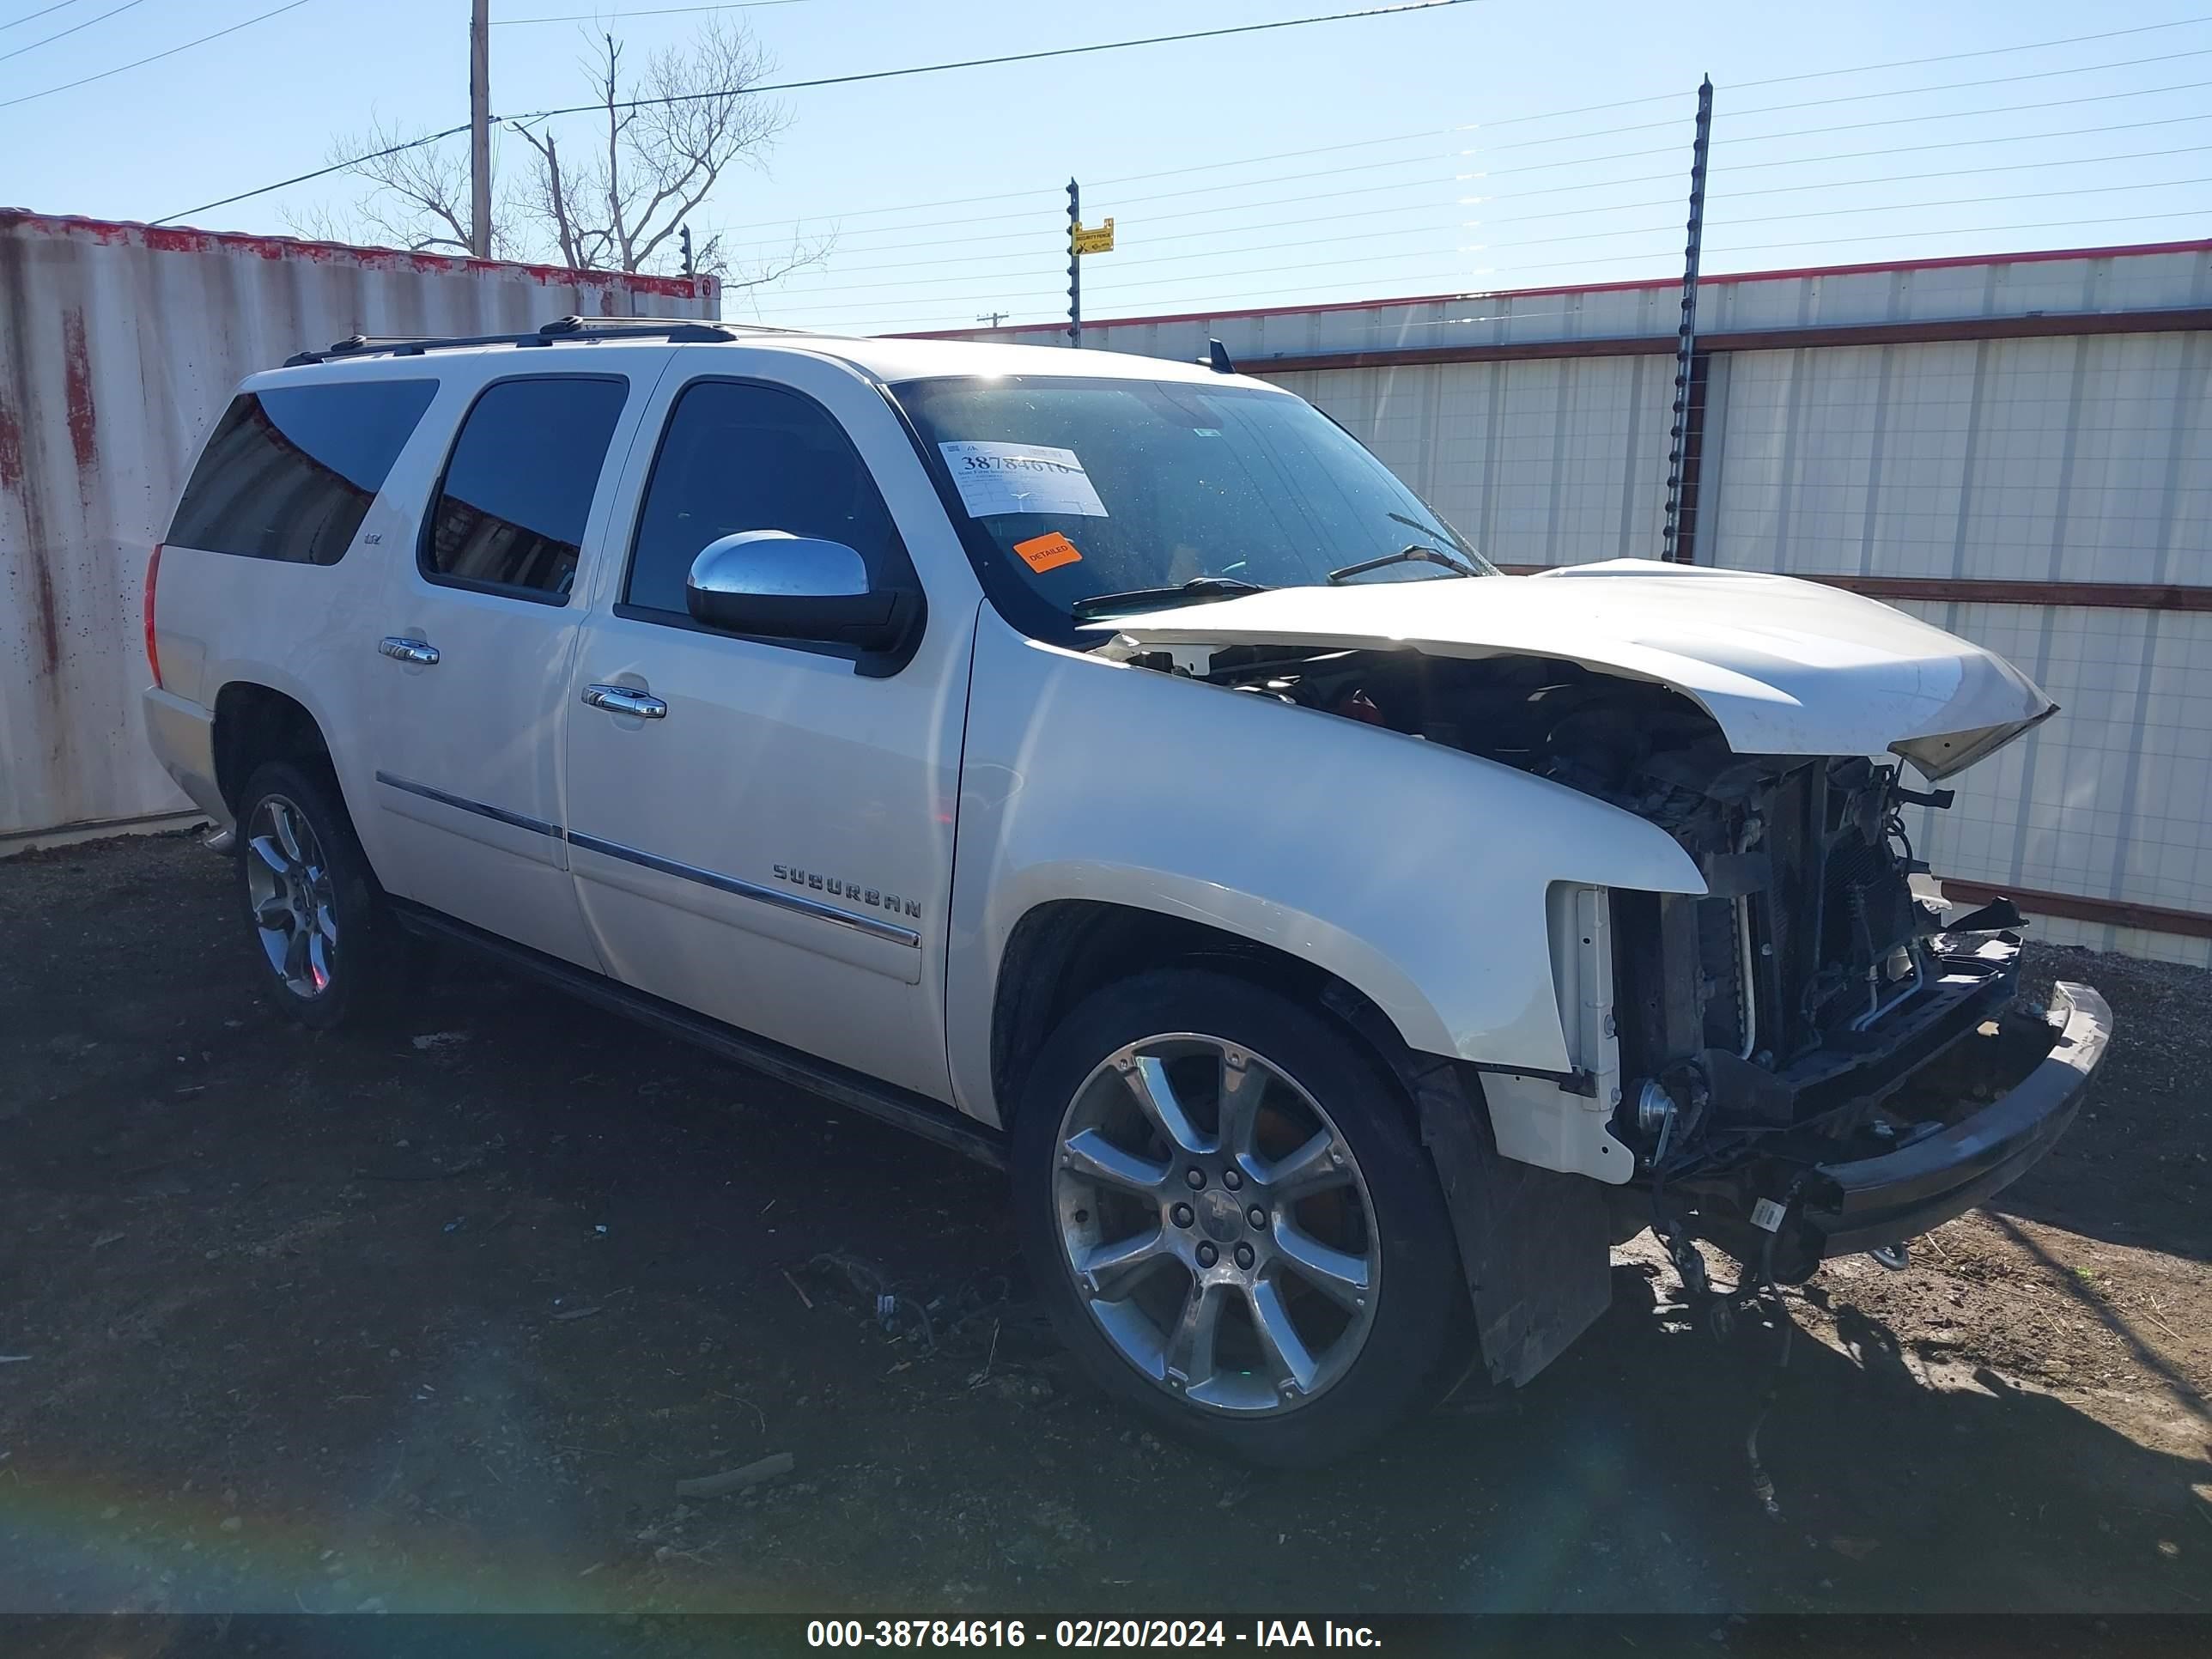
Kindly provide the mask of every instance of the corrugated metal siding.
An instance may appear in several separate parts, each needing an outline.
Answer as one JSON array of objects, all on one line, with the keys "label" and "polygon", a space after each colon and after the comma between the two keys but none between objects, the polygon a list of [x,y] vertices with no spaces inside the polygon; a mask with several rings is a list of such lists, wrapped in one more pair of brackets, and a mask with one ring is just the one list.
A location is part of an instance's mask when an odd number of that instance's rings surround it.
[{"label": "corrugated metal siding", "polygon": [[1662,517],[1666,433],[1673,362],[1641,356],[1295,372],[1268,377],[1313,402],[1354,432],[1490,557],[1508,564],[1556,564],[1657,555]]},{"label": "corrugated metal siding", "polygon": [[1739,353],[1715,363],[1698,560],[1724,566],[1817,574],[2156,583],[2212,581],[2212,335],[2170,333]]},{"label": "corrugated metal siding", "polygon": [[143,568],[204,435],[238,380],[297,351],[358,333],[455,335],[527,331],[558,315],[718,315],[714,282],[594,273],[0,212],[0,835],[150,815],[188,805],[146,751],[137,699],[145,679],[140,612]]},{"label": "corrugated metal siding", "polygon": [[[1949,781],[1958,798],[1948,811],[1908,811],[1917,850],[1942,877],[2212,914],[2212,614],[2088,610],[2077,607],[1906,604],[1901,608],[2000,652],[2036,678],[2061,706],[2060,714],[1988,761]],[[2071,921],[2043,935],[2212,967],[2212,940]]]},{"label": "corrugated metal siding", "polygon": [[[1732,354],[1717,364],[1698,556],[1723,565],[1802,574],[2206,585],[2212,574],[2212,335],[2180,333]],[[1960,779],[1952,811],[1912,813],[1923,855],[1943,876],[2212,914],[2212,614],[1909,602],[1902,607],[2005,654],[2036,678],[2063,707],[2052,722]],[[2212,965],[2212,941],[2071,921],[2059,932],[2081,942]]]}]

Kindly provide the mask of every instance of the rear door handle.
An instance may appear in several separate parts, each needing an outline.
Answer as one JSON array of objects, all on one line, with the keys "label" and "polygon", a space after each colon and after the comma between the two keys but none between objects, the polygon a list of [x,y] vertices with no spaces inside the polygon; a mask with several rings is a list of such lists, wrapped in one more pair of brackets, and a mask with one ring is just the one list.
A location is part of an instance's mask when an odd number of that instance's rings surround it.
[{"label": "rear door handle", "polygon": [[426,666],[437,665],[441,659],[438,649],[425,641],[416,638],[400,636],[386,636],[378,644],[380,653],[403,662]]},{"label": "rear door handle", "polygon": [[610,684],[589,684],[580,693],[580,700],[584,704],[611,713],[652,720],[664,719],[668,712],[665,702],[646,692],[629,687]]}]

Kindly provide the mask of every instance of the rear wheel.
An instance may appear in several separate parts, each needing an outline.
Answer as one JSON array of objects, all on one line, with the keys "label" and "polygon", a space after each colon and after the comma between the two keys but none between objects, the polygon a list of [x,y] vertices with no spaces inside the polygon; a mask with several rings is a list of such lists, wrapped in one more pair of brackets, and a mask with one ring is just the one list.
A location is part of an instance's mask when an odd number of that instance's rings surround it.
[{"label": "rear wheel", "polygon": [[264,764],[249,779],[240,812],[239,888],[264,988],[285,1014],[313,1029],[330,1029],[383,1011],[402,987],[405,957],[396,921],[374,882],[331,781],[319,769],[289,761]]},{"label": "rear wheel", "polygon": [[1080,1006],[1046,1043],[1019,1109],[1012,1147],[1018,1221],[1060,1333],[1108,1389],[1182,1434],[1257,1463],[1303,1466],[1343,1455],[1434,1395],[1454,1345],[1464,1298],[1449,1218],[1431,1164],[1410,1129],[1403,1092],[1349,1033],[1325,1017],[1260,988],[1212,972],[1168,969],[1105,988]]}]

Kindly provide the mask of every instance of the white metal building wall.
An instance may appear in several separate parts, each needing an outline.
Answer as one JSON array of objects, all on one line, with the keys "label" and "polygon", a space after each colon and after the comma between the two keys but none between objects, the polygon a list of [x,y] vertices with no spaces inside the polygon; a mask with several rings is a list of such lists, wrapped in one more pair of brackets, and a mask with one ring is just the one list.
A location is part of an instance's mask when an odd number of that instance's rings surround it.
[{"label": "white metal building wall", "polygon": [[1341,420],[1489,557],[1504,563],[1552,564],[1655,555],[1660,544],[1672,360],[1639,356],[1290,372],[1270,377]]},{"label": "white metal building wall", "polygon": [[[2212,583],[2212,336],[2195,332],[1735,353],[1714,364],[1698,556],[1723,565],[1809,575],[1880,575],[2113,583]],[[2212,912],[2212,613],[1905,601],[1917,615],[2001,652],[2031,674],[2063,706],[2060,716],[1957,782],[1959,799],[1948,813],[1918,813],[1923,854],[1943,874],[1986,883]],[[2212,941],[2052,919],[2045,936],[2212,964]]]},{"label": "white metal building wall", "polygon": [[198,446],[238,380],[295,352],[356,334],[459,336],[529,331],[559,315],[717,315],[715,282],[590,273],[295,241],[0,212],[0,839],[66,825],[142,819],[189,806],[146,750],[140,720],[142,582],[150,546],[162,533]]}]

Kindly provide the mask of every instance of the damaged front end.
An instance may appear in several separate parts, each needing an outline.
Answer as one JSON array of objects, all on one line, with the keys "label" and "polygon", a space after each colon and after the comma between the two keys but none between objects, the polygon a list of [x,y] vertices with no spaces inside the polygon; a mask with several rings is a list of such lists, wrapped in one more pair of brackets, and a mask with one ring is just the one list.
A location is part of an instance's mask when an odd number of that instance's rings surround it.
[{"label": "damaged front end", "polygon": [[[1698,864],[1704,896],[1554,888],[1554,971],[1577,1074],[1564,1081],[1490,1073],[1482,1079],[1499,1149],[1508,1156],[1608,1181],[1621,1238],[1649,1224],[1708,1239],[1765,1276],[1798,1279],[1826,1255],[1893,1245],[1958,1214],[2018,1176],[2064,1130],[2104,1050],[2111,1018],[2094,990],[2063,985],[2048,1013],[2018,1000],[2019,916],[2005,901],[1957,918],[1912,885],[1921,873],[1901,815],[1907,805],[1948,808],[1951,792],[1908,788],[1896,761],[1867,756],[1738,753],[1708,708],[1668,686],[1602,672],[1576,661],[1498,653],[1461,659],[1412,649],[1240,645],[1128,652],[1133,662],[1390,729],[1548,778],[1628,811],[1667,830]],[[1543,1139],[1546,1124],[1580,1125],[1600,1158]]]}]

